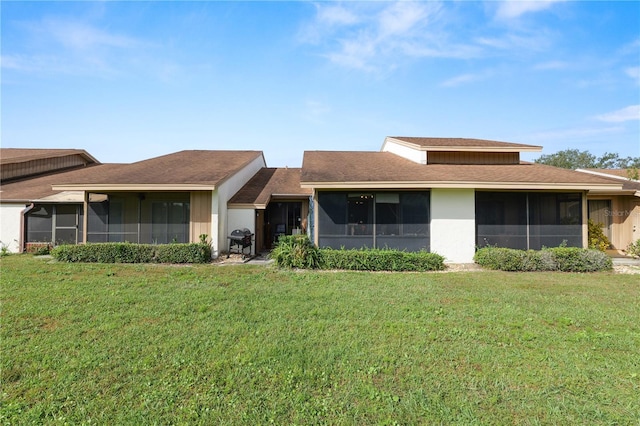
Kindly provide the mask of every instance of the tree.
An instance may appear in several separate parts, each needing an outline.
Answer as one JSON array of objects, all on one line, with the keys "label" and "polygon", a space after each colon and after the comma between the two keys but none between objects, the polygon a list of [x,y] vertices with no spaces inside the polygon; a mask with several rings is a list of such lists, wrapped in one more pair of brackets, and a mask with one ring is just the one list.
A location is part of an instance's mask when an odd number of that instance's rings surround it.
[{"label": "tree", "polygon": [[616,169],[623,169],[640,168],[640,157],[620,157],[619,154],[606,152],[601,157],[597,157],[587,151],[581,151],[577,149],[567,149],[553,154],[543,155],[534,161],[540,164],[544,164],[568,169],[587,168]]}]

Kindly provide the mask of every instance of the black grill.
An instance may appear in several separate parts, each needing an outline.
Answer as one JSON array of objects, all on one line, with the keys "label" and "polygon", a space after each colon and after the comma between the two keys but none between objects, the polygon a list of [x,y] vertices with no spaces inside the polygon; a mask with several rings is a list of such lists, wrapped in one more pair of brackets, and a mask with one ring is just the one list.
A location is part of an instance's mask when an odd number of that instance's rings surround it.
[{"label": "black grill", "polygon": [[[247,255],[251,253],[252,239],[253,235],[249,229],[245,228],[243,229],[237,229],[231,232],[232,233],[228,236],[229,242],[229,253],[227,259],[234,249],[237,250],[233,253],[241,254],[243,258]],[[248,248],[248,254],[244,251]]]}]

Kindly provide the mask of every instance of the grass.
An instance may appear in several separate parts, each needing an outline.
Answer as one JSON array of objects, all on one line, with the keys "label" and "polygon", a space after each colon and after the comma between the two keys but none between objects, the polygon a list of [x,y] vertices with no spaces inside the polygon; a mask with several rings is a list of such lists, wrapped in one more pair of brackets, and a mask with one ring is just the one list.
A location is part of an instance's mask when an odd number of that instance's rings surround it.
[{"label": "grass", "polygon": [[348,424],[639,424],[640,418],[640,283],[637,276],[607,273],[587,274],[481,272],[477,273],[351,273],[281,271],[267,267],[62,264],[23,255],[1,257],[1,360],[2,398],[0,421],[5,424]]}]

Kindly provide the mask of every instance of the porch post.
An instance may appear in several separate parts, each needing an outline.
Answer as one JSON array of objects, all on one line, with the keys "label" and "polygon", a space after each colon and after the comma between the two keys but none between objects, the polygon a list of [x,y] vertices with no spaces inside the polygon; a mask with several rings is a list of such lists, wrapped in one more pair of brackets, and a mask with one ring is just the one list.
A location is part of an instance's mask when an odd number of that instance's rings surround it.
[{"label": "porch post", "polygon": [[589,248],[588,233],[588,208],[587,191],[583,191],[582,196],[582,234],[583,248]]},{"label": "porch post", "polygon": [[83,231],[82,240],[83,244],[86,244],[87,242],[88,227],[89,219],[88,221],[89,199],[90,193],[87,191],[83,191]]}]

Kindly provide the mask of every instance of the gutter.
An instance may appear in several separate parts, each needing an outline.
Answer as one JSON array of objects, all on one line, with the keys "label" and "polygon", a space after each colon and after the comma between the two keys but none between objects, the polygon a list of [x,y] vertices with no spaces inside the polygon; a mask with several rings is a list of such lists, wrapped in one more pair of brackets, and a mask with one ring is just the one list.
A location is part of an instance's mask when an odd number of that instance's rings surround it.
[{"label": "gutter", "polygon": [[26,214],[34,208],[35,204],[32,203],[24,209],[21,213],[20,222],[20,232],[19,243],[19,252],[24,254],[25,248],[26,233],[25,226],[25,220]]}]

